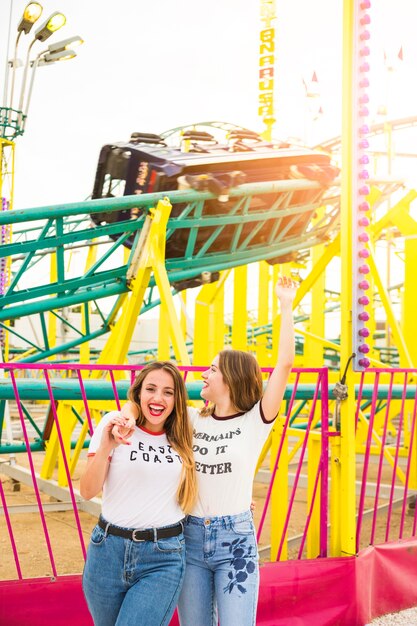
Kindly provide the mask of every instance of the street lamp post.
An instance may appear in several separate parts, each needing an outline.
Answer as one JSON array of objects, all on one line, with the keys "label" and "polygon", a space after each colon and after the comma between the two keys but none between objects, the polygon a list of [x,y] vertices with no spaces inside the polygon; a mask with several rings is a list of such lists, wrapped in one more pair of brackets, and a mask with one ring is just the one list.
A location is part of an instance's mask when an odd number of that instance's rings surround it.
[{"label": "street lamp post", "polygon": [[[14,106],[16,74],[18,68],[22,65],[17,56],[19,44],[22,34],[28,34],[42,13],[42,6],[37,2],[29,2],[24,11],[21,19],[17,28],[17,34],[13,57],[7,62],[7,68],[11,67],[10,95],[8,89],[9,72],[6,72],[4,91],[4,100],[3,105],[0,109],[0,137],[11,141],[24,132],[28,109],[32,94],[35,75],[38,66],[51,64],[55,62],[72,58],[77,54],[71,49],[84,41],[78,36],[69,38],[51,45],[45,50],[38,54],[35,59],[30,59],[33,46],[38,42],[44,42],[66,24],[66,18],[62,13],[57,11],[51,14],[48,18],[36,31],[33,39],[27,48],[19,99],[17,107]],[[30,69],[32,72],[29,87],[26,95],[27,82]]]},{"label": "street lamp post", "polygon": [[[28,34],[34,24],[39,18],[42,13],[43,7],[37,2],[30,2],[25,8],[20,22],[17,28],[18,33],[16,39],[13,58],[11,63],[12,69],[12,76],[10,98],[10,108],[12,107],[14,94],[14,88],[17,63],[17,52],[19,43],[22,33]],[[4,107],[7,107],[7,75],[6,77],[5,84]],[[9,66],[9,61],[7,64],[7,69]]]},{"label": "street lamp post", "polygon": [[[72,48],[84,41],[79,36],[66,39],[50,45],[33,59],[30,58],[32,49],[36,42],[44,42],[58,30],[65,25],[66,19],[62,13],[58,12],[53,13],[36,31],[33,39],[28,47],[24,66],[18,106],[14,105],[16,77],[17,70],[23,65],[18,58],[18,49],[22,38],[22,34],[27,35],[42,14],[42,7],[40,3],[31,1],[26,6],[17,28],[17,34],[12,58],[7,57],[3,101],[0,112],[0,211],[7,211],[13,209],[14,169],[14,139],[24,133],[25,123],[32,94],[34,81],[38,66],[47,65],[77,56]],[[0,296],[6,292],[10,279],[11,268],[6,260],[0,258]],[[0,349],[4,350],[2,355],[7,361],[8,355],[8,332],[0,328]],[[0,232],[0,244],[5,244],[11,242],[11,228],[2,228]],[[30,70],[31,72],[28,92],[26,96],[26,89]]]},{"label": "street lamp post", "polygon": [[82,38],[78,36],[74,36],[65,40],[52,44],[45,50],[39,53],[35,60],[31,62],[32,73],[26,100],[26,104],[24,108],[25,115],[25,119],[27,119],[28,112],[32,94],[34,81],[36,73],[38,67],[44,65],[50,65],[59,61],[69,60],[75,57],[76,53],[71,48],[82,44],[83,42]]},{"label": "street lamp post", "polygon": [[42,25],[35,33],[35,37],[30,44],[27,51],[26,60],[24,70],[18,107],[19,113],[19,126],[23,126],[23,121],[26,116],[23,111],[23,107],[26,85],[27,77],[30,65],[30,55],[33,45],[38,41],[43,42],[49,38],[52,34],[65,25],[66,19],[62,13],[58,12],[54,12]]}]

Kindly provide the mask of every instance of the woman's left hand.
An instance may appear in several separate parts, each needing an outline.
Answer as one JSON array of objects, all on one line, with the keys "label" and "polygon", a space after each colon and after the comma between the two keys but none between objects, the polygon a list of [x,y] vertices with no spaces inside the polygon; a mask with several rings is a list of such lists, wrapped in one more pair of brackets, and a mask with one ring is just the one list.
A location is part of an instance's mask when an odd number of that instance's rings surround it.
[{"label": "woman's left hand", "polygon": [[117,416],[112,419],[113,427],[111,432],[117,444],[130,445],[132,443],[128,440],[132,435],[135,429],[135,424],[132,420],[128,420],[121,416]]},{"label": "woman's left hand", "polygon": [[276,294],[280,302],[281,306],[287,304],[291,304],[294,300],[298,286],[297,282],[293,280],[289,277],[284,275],[285,276],[280,276],[276,284],[275,289]]}]

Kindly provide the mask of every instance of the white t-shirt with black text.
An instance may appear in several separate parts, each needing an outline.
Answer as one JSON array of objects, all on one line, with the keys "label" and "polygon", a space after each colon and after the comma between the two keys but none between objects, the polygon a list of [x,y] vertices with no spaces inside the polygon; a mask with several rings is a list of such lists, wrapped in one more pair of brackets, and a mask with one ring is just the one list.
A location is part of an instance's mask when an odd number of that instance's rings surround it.
[{"label": "white t-shirt with black text", "polygon": [[193,428],[193,448],[198,480],[198,499],[191,515],[200,517],[212,517],[238,514],[250,508],[254,475],[258,458],[274,422],[266,422],[260,401],[250,411],[223,418],[215,415],[202,417],[197,409],[189,407],[188,412]]},{"label": "white t-shirt with black text", "polygon": [[[102,515],[106,521],[119,526],[138,529],[155,528],[174,524],[185,517],[178,503],[176,495],[180,480],[182,461],[178,454],[169,443],[165,432],[155,434],[141,427],[136,427],[130,440],[131,445],[120,445],[113,450],[107,476],[103,487],[102,502]],[[97,426],[91,439],[88,451],[89,456],[96,452],[100,444],[103,428],[117,412],[110,412],[103,417]]]}]

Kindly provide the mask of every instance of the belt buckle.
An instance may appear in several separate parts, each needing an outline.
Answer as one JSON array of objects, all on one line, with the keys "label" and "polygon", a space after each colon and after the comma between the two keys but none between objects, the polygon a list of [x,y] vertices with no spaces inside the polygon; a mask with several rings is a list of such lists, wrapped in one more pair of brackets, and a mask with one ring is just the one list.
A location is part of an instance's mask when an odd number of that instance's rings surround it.
[{"label": "belt buckle", "polygon": [[135,542],[142,542],[147,541],[144,539],[140,539],[136,538],[135,534],[138,532],[143,532],[137,529],[132,531],[132,540]]}]

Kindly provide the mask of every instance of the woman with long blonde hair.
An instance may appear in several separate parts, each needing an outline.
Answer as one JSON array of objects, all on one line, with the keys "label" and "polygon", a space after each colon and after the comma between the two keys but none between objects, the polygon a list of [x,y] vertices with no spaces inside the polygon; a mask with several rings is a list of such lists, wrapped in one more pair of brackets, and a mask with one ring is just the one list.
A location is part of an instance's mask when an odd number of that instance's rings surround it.
[{"label": "woman with long blonde hair", "polygon": [[[192,513],[187,516],[185,527],[186,553],[186,574],[178,606],[181,626],[255,626],[256,620],[259,574],[257,543],[250,506],[254,474],[258,457],[278,414],[295,356],[295,348],[292,306],[297,286],[290,278],[281,277],[275,288],[281,311],[281,323],[277,362],[264,390],[261,370],[254,356],[238,350],[223,350],[215,357],[210,366],[202,375],[203,387],[200,395],[208,404],[201,410],[189,407],[188,413],[193,429],[193,448],[198,481],[198,495]],[[129,403],[122,408],[122,417],[126,418],[125,428],[128,429],[135,418],[135,407]]]},{"label": "woman with long blonde hair", "polygon": [[90,442],[86,469],[81,479],[80,490],[82,496],[88,500],[103,491],[102,510],[98,523],[93,530],[83,576],[83,589],[95,626],[133,625],[164,626],[169,623],[177,603],[185,572],[184,516],[192,510],[196,499],[197,486],[192,448],[192,433],[187,414],[187,395],[182,375],[171,362],[155,362],[144,367],[137,376],[128,393],[129,400],[138,417],[127,433],[129,440],[114,436],[113,429],[120,421],[119,413],[115,411],[104,416],[97,427]]}]

